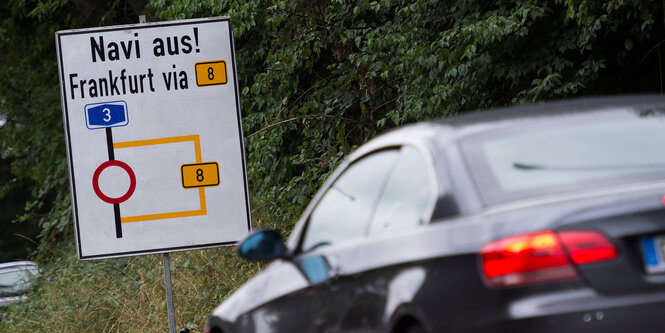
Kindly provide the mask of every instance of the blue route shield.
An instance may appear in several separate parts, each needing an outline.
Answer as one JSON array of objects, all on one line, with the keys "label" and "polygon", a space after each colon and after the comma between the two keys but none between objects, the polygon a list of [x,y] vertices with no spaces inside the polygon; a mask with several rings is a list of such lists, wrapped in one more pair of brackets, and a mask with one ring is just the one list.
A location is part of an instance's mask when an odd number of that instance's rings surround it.
[{"label": "blue route shield", "polygon": [[111,127],[124,126],[128,124],[127,107],[124,101],[90,104],[86,105],[85,109],[87,122],[86,124],[89,129],[94,129]]}]

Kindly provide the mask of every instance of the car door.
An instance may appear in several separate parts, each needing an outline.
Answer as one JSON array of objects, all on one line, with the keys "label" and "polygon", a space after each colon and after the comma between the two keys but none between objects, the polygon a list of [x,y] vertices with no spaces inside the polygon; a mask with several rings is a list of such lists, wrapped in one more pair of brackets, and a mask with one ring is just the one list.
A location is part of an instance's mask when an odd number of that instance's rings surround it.
[{"label": "car door", "polygon": [[[325,191],[308,216],[295,256],[289,263],[283,262],[281,266],[290,265],[294,267],[280,267],[281,272],[297,269],[306,280],[306,284],[296,284],[279,279],[275,274],[268,283],[266,294],[278,289],[283,296],[279,296],[253,311],[251,321],[254,327],[260,327],[267,332],[325,332],[335,330],[347,308],[353,302],[353,295],[347,290],[341,290],[336,283],[339,276],[344,275],[346,269],[356,258],[355,244],[365,238],[374,209],[386,185],[386,181],[399,155],[399,148],[381,150],[362,157],[348,166]],[[287,285],[292,285],[290,292],[282,288]],[[290,276],[286,273],[277,275]]]},{"label": "car door", "polygon": [[[352,206],[343,199],[339,202],[322,200],[310,217],[309,224],[302,241],[303,254],[300,265],[304,271],[319,272],[318,277],[325,278],[325,282],[308,291],[310,296],[320,302],[308,308],[318,332],[355,332],[374,331],[382,327],[386,311],[393,312],[397,304],[408,301],[402,291],[399,303],[391,294],[390,289],[396,289],[394,280],[414,275],[412,268],[390,264],[396,251],[404,252],[404,245],[394,236],[429,223],[436,199],[436,188],[431,163],[416,147],[404,146],[390,151],[391,165],[385,165],[382,171],[371,169],[371,174],[364,174],[358,170],[348,169],[354,173],[339,179],[329,191],[343,192],[342,197],[354,202]],[[307,254],[307,249],[314,248],[332,237],[321,232],[339,224],[338,219],[318,221],[319,215],[332,214],[331,209],[342,210],[351,210],[356,220],[352,241],[346,242],[336,241],[337,245],[321,249],[320,253]],[[375,251],[375,243],[378,239],[383,244],[389,244],[385,238],[394,238],[392,250]],[[364,199],[356,198],[361,189],[372,194]],[[375,186],[368,183],[374,177]],[[413,296],[418,288],[414,285]],[[349,181],[355,185],[349,188]]]},{"label": "car door", "polygon": [[339,325],[335,330],[349,332],[371,332],[383,330],[389,318],[400,305],[410,302],[419,290],[425,275],[423,268],[409,261],[410,255],[420,245],[405,241],[403,236],[429,223],[436,202],[438,189],[436,184],[433,163],[424,152],[412,146],[405,145],[400,150],[400,154],[388,178],[372,214],[365,239],[354,247],[356,255],[352,264],[346,267],[347,275],[335,282],[337,291],[349,295],[350,301],[343,311]]}]

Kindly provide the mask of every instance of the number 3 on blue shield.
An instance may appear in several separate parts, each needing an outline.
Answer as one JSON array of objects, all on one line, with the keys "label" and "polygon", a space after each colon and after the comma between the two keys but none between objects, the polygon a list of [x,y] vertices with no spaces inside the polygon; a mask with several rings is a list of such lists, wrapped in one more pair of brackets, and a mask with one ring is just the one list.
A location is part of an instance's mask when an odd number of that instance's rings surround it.
[{"label": "number 3 on blue shield", "polygon": [[129,123],[128,116],[128,109],[125,101],[114,101],[109,102],[89,104],[85,106],[86,125],[88,129],[95,129],[113,127],[125,126]]}]

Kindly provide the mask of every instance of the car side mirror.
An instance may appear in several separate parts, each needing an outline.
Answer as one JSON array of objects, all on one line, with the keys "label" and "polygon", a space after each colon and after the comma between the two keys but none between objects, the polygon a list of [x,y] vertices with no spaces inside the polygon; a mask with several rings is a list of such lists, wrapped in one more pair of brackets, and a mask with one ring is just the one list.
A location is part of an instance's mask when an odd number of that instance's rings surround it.
[{"label": "car side mirror", "polygon": [[238,248],[238,254],[245,259],[260,261],[287,257],[286,251],[286,247],[280,233],[275,230],[260,230],[251,234],[241,242]]}]

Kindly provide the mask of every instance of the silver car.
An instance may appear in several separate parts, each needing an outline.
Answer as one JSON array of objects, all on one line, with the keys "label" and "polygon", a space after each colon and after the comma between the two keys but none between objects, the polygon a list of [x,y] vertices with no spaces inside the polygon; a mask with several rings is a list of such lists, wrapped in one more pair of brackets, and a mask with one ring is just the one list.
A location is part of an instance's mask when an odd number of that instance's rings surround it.
[{"label": "silver car", "polygon": [[0,307],[3,307],[9,304],[18,301],[26,300],[25,292],[32,284],[35,278],[39,273],[38,267],[36,263],[31,261],[14,261],[12,262],[0,263]]}]

